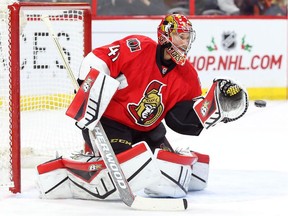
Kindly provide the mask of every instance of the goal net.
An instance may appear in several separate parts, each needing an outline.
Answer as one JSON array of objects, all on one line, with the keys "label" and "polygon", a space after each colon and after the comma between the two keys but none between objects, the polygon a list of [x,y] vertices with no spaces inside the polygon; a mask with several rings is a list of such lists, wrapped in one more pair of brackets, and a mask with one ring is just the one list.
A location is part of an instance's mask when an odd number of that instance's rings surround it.
[{"label": "goal net", "polygon": [[20,3],[13,1],[9,4],[7,0],[1,0],[0,5],[0,187],[0,191],[4,187],[9,188],[13,192],[21,192],[21,167],[26,166],[30,167],[54,158],[58,155],[68,154],[75,150],[83,149],[83,139],[80,131],[75,125],[73,120],[64,114],[74,95],[74,88],[59,54],[45,24],[41,19],[43,15],[48,16],[59,41],[76,78],[82,58],[91,50],[91,16],[89,4],[83,3]]}]

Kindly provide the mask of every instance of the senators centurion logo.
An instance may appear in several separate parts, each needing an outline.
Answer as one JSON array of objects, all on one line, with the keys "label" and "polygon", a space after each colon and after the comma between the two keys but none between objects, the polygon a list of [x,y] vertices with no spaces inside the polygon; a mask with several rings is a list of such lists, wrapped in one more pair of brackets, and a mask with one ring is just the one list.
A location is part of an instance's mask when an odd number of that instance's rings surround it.
[{"label": "senators centurion logo", "polygon": [[145,91],[143,94],[143,96],[138,104],[130,103],[127,106],[129,112],[131,116],[135,119],[135,123],[141,126],[145,126],[147,127],[151,125],[156,122],[159,117],[160,117],[164,110],[162,100],[161,88],[165,85],[159,81],[153,80],[154,81],[150,82]]}]

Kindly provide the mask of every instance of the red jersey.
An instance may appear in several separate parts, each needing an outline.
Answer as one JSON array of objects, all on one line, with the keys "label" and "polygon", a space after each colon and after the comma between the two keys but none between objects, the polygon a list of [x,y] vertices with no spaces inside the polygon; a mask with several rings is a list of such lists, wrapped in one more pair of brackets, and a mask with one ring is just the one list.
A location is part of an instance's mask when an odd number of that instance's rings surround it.
[{"label": "red jersey", "polygon": [[145,36],[136,35],[132,35],[116,41],[111,44],[100,47],[93,50],[94,55],[106,63],[111,77],[121,79],[120,87],[112,99],[104,114],[104,116],[137,130],[142,131],[148,131],[154,129],[163,119],[168,111],[178,102],[186,100],[190,100],[201,95],[201,87],[198,76],[196,71],[188,60],[183,66],[174,64],[172,70],[161,65],[160,57],[160,46],[153,40]]}]

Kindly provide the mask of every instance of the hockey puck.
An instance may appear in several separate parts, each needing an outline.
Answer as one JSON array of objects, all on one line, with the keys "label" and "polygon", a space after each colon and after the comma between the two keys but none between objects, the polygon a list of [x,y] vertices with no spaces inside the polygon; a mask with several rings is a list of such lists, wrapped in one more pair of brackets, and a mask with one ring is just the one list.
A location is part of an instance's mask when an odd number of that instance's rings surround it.
[{"label": "hockey puck", "polygon": [[255,102],[254,103],[256,107],[266,107],[266,102],[262,100],[255,100]]}]

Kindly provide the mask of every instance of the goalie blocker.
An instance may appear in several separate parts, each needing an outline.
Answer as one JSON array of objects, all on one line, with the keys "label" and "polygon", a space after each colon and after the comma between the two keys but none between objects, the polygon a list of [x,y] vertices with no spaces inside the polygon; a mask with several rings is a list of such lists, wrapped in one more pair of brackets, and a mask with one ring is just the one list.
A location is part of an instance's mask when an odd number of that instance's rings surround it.
[{"label": "goalie blocker", "polygon": [[87,128],[92,131],[96,125],[99,121],[104,112],[109,104],[111,99],[115,93],[119,85],[119,82],[108,75],[104,73],[100,73],[97,69],[91,68],[85,79],[76,94],[73,100],[67,110],[65,114],[73,118],[77,121],[76,124],[81,129]]}]

